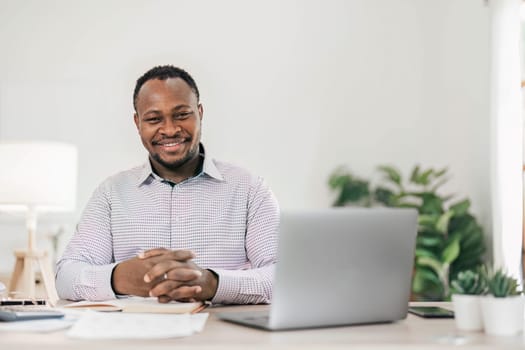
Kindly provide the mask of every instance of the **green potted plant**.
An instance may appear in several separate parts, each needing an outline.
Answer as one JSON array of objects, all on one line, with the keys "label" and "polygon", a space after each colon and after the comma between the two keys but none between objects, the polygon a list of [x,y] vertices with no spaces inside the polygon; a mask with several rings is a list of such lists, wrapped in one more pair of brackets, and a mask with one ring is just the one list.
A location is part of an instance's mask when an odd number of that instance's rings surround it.
[{"label": "green potted plant", "polygon": [[468,199],[454,200],[454,196],[442,194],[442,186],[448,182],[447,169],[424,169],[419,166],[414,167],[406,180],[396,168],[389,166],[377,167],[382,179],[375,183],[357,176],[342,167],[335,170],[330,176],[329,185],[337,194],[334,206],[356,205],[363,206],[412,207],[419,211],[418,232],[414,273],[412,284],[412,300],[447,300],[450,296],[450,281],[455,278],[460,271],[474,269],[482,263],[485,247],[483,231],[477,220],[470,212],[470,203]]},{"label": "green potted plant", "polygon": [[518,291],[518,281],[501,269],[494,272],[488,272],[486,277],[487,281],[489,295],[485,296],[481,301],[481,308],[485,330],[486,334],[499,335],[513,335],[522,332],[523,327],[524,307],[524,303],[521,291]]},{"label": "green potted plant", "polygon": [[478,331],[483,329],[483,323],[481,311],[481,296],[486,294],[487,290],[487,282],[483,267],[473,270],[468,270],[459,272],[455,279],[451,281],[452,293],[452,300],[454,308],[456,326],[458,329],[470,331]]}]

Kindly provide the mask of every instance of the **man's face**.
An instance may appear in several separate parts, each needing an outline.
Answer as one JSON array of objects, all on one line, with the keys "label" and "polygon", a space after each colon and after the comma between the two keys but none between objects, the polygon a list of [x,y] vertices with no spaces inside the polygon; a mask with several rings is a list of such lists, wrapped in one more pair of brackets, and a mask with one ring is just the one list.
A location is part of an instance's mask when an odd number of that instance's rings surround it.
[{"label": "man's face", "polygon": [[162,172],[166,170],[175,172],[190,161],[198,158],[201,133],[202,106],[198,103],[196,95],[185,81],[179,78],[169,78],[165,80],[154,79],[149,80],[140,88],[136,102],[136,112],[134,119],[144,147],[148,150],[153,164],[157,171]]}]

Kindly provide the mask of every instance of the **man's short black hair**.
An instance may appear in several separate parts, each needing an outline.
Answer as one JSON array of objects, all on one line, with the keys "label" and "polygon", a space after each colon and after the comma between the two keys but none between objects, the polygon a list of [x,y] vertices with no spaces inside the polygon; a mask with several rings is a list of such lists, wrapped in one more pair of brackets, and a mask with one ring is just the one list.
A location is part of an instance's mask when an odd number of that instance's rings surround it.
[{"label": "man's short black hair", "polygon": [[196,84],[194,80],[189,73],[182,69],[171,65],[165,65],[163,66],[157,66],[153,68],[148,71],[137,80],[133,95],[133,105],[136,111],[136,104],[138,92],[145,82],[154,79],[165,80],[169,78],[180,78],[188,84],[195,94],[197,98],[197,101],[199,101],[200,97],[199,91]]}]

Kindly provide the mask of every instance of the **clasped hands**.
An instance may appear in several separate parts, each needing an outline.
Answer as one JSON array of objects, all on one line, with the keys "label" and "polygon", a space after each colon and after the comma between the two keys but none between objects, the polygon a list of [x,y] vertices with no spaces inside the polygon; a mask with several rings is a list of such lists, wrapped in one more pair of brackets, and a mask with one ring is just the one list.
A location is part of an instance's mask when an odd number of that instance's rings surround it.
[{"label": "clasped hands", "polygon": [[210,300],[216,293],[218,282],[216,277],[212,272],[201,268],[191,261],[195,257],[194,253],[188,250],[169,250],[162,247],[145,251],[134,258],[119,263],[113,271],[112,284],[116,294],[158,297],[159,302],[166,303],[172,300],[181,301],[201,301]]}]

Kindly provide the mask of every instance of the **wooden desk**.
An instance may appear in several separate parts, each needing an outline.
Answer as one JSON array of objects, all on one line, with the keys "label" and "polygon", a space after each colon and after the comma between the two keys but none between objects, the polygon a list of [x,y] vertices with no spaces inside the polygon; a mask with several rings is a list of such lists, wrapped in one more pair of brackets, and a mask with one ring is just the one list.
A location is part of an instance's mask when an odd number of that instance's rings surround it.
[{"label": "wooden desk", "polygon": [[[210,316],[203,332],[189,337],[147,341],[141,340],[90,341],[67,339],[64,331],[44,334],[24,333],[0,333],[0,349],[36,349],[43,350],[76,349],[97,350],[108,349],[112,350],[125,349],[171,349],[185,348],[194,349],[359,349],[447,349],[457,345],[462,349],[525,349],[525,340],[523,335],[508,337],[488,336],[481,332],[463,332],[455,330],[454,319],[425,319],[409,314],[406,320],[388,324],[366,325],[307,330],[272,332],[262,331],[220,321],[213,315],[217,312],[259,310],[268,308],[268,306],[234,306],[230,307],[215,307],[207,309]],[[445,307],[450,308],[450,303],[440,303]],[[424,305],[429,303],[412,303],[416,305]]]}]

